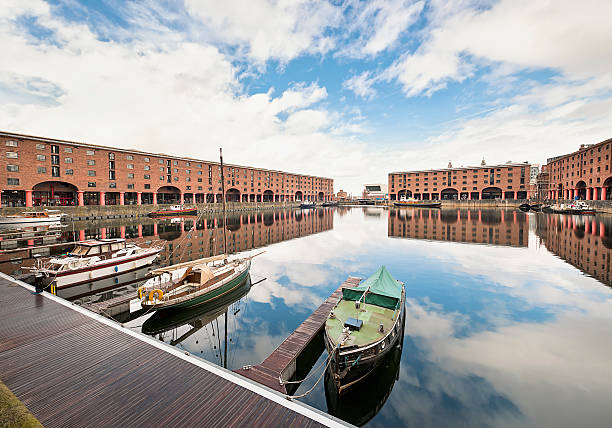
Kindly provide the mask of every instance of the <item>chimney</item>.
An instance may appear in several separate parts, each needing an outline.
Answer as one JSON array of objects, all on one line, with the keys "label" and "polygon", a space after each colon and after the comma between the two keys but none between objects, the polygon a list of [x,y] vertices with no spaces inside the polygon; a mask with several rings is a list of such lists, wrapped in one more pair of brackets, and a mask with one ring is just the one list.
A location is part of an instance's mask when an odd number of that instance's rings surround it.
[{"label": "chimney", "polygon": [[449,161],[447,168],[452,168],[452,164],[450,160]]}]

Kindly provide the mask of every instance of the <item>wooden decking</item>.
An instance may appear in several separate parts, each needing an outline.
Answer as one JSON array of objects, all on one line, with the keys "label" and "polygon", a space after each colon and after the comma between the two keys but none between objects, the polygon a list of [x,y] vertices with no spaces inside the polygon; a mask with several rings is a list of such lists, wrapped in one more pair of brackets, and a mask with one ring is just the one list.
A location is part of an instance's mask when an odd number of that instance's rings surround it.
[{"label": "wooden decking", "polygon": [[295,363],[297,358],[304,349],[322,329],[331,310],[339,300],[342,294],[342,287],[354,287],[359,284],[362,278],[348,277],[306,320],[259,365],[252,366],[236,370],[235,372],[287,395],[286,387],[280,383],[278,379],[288,380],[295,371]]},{"label": "wooden decking", "polygon": [[47,294],[38,295],[2,275],[0,279],[0,378],[40,421],[46,427],[173,426],[299,426],[342,425],[338,421],[302,404],[287,400],[276,393],[211,364],[140,334],[120,327],[111,321]]}]

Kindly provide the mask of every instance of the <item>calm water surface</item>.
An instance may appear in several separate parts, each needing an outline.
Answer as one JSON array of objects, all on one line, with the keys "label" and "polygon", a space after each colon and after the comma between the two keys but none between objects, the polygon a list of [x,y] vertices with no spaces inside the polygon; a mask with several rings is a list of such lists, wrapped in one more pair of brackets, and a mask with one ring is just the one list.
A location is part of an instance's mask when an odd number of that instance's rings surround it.
[{"label": "calm water surface", "polygon": [[[264,247],[266,252],[254,260],[251,274],[253,286],[240,289],[229,300],[204,312],[188,312],[176,319],[128,313],[125,325],[231,369],[261,362],[350,275],[367,277],[383,263],[396,278],[406,283],[407,311],[403,344],[369,380],[367,386],[337,402],[321,382],[303,401],[353,423],[374,426],[561,426],[600,427],[612,425],[612,363],[612,279],[611,274],[612,222],[610,218],[531,214],[514,211],[455,210],[389,210],[378,208],[342,208],[303,212],[298,211],[235,216],[228,220],[230,249],[241,250]],[[173,245],[164,251],[164,263],[174,263],[218,253],[222,244],[220,220],[207,219],[186,236],[193,223],[181,221],[107,227],[104,235],[167,239]],[[120,279],[120,289],[78,298],[78,302],[98,301],[135,288],[144,272]],[[318,376],[313,376],[296,393],[309,390]],[[100,229],[90,225],[86,236],[100,234]],[[95,291],[95,284],[71,296]],[[318,361],[326,359],[324,351]]]}]

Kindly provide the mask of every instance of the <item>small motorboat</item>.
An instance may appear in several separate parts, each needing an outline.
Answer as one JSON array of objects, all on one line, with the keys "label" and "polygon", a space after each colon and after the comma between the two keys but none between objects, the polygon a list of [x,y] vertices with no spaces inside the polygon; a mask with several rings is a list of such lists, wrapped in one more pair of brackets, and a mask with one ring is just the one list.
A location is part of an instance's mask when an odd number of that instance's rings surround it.
[{"label": "small motorboat", "polygon": [[166,217],[171,216],[169,217],[192,216],[197,216],[198,212],[197,207],[185,207],[182,205],[173,205],[168,208],[151,212],[147,215],[150,217]]},{"label": "small motorboat", "polygon": [[416,199],[412,198],[402,199],[394,202],[395,207],[402,207],[423,208],[441,208],[441,201],[421,200]]},{"label": "small motorboat", "polygon": [[542,211],[543,205],[544,204],[539,203],[535,203],[529,205],[531,211],[540,212]]},{"label": "small motorboat", "polygon": [[65,214],[64,214],[57,210],[49,210],[45,209],[44,211],[35,211],[23,212],[22,214],[16,215],[0,216],[0,226],[4,226],[17,227],[23,225],[29,226],[59,223]]},{"label": "small motorboat", "polygon": [[322,205],[324,207],[335,207],[339,205],[338,201],[325,201],[327,202],[323,202]]},{"label": "small motorboat", "polygon": [[241,285],[247,280],[253,256],[230,260],[225,253],[217,256],[200,259],[156,269],[150,272],[151,278],[138,290],[142,308],[158,310],[185,308],[207,303],[223,296]]},{"label": "small motorboat", "polygon": [[59,289],[110,277],[141,268],[152,263],[163,249],[161,244],[142,247],[133,243],[127,243],[125,239],[115,238],[83,241],[76,243],[75,248],[66,255],[38,261],[36,265],[28,270],[41,279],[43,285],[51,285]]},{"label": "small motorboat", "polygon": [[578,200],[570,204],[566,204],[554,205],[550,207],[553,213],[564,214],[587,215],[596,215],[596,210],[590,207],[583,201]]},{"label": "small motorboat", "polygon": [[300,204],[300,208],[302,209],[306,209],[315,208],[316,206],[316,202],[312,201],[305,201]]},{"label": "small motorboat", "polygon": [[330,361],[329,366],[333,382],[340,396],[370,374],[394,346],[402,335],[402,331],[405,314],[405,288],[403,283],[394,279],[383,265],[376,272],[355,288],[342,288],[342,297],[330,313],[325,324],[325,341]]},{"label": "small motorboat", "polygon": [[519,209],[524,212],[528,212],[531,208],[531,207],[528,203],[524,203],[518,206]]}]

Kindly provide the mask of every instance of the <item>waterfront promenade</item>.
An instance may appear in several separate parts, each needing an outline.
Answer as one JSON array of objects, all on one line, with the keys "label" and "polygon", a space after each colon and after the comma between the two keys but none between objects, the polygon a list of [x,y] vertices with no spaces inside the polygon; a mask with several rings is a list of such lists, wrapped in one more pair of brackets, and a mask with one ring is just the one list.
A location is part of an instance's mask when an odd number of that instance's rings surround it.
[{"label": "waterfront promenade", "polygon": [[45,427],[88,426],[92,427],[127,426],[173,426],[344,426],[342,422],[298,402],[288,400],[276,392],[154,339],[132,331],[120,325],[47,293],[33,296],[31,287],[0,273],[0,378]]}]

